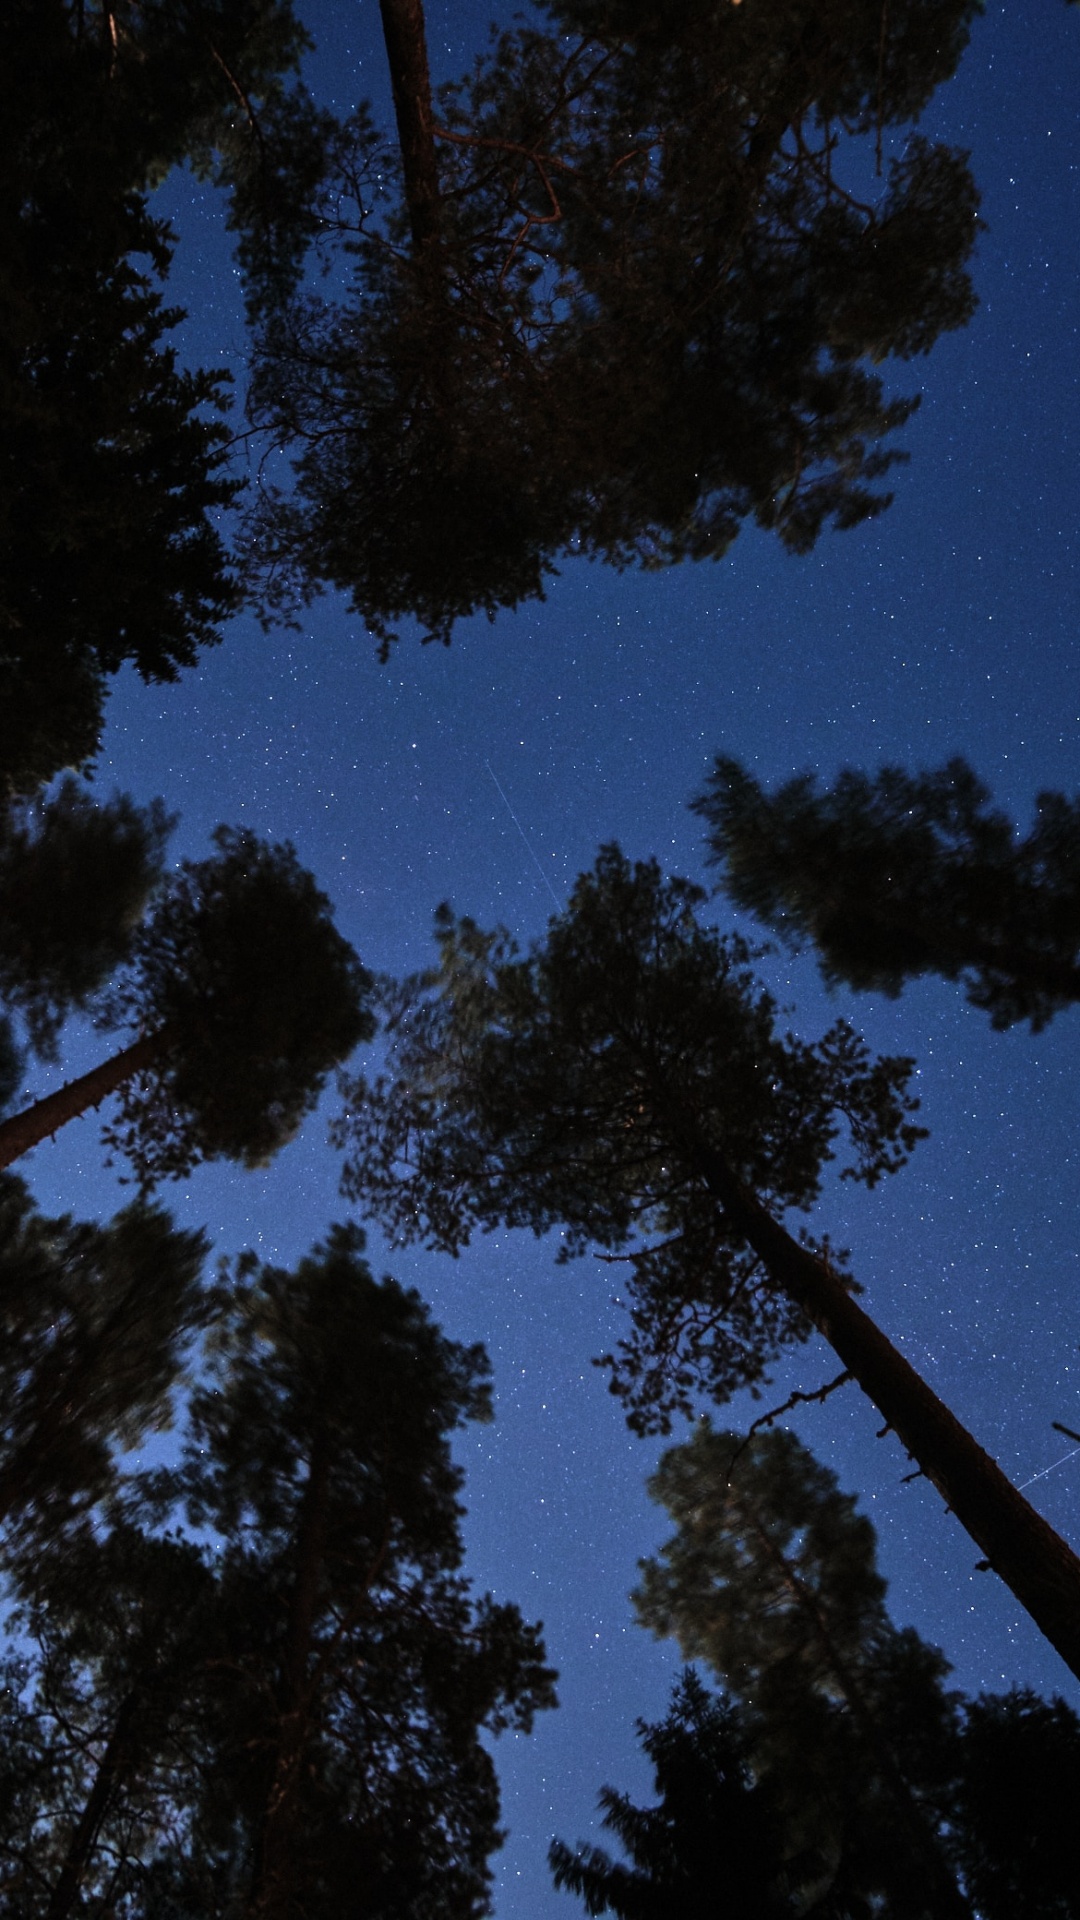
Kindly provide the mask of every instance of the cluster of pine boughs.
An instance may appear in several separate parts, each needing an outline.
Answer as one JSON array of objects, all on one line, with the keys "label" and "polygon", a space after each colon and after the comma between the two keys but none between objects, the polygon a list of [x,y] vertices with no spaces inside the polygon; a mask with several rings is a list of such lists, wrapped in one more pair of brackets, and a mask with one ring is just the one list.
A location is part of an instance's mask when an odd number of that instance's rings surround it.
[{"label": "cluster of pine boughs", "polygon": [[[827,1236],[789,1227],[818,1203],[830,1165],[868,1185],[903,1165],[920,1138],[907,1058],[875,1059],[844,1020],[812,1043],[784,1031],[747,945],[710,924],[705,891],[608,846],[532,950],[441,910],[433,969],[396,985],[369,976],[292,847],[222,826],[206,858],[167,865],[170,815],[93,785],[111,675],[173,681],[246,602],[267,618],[332,586],[386,653],[403,620],[446,642],[458,618],[517,605],[573,553],[654,567],[720,555],[750,520],[798,551],[885,508],[894,437],[917,402],[886,397],[879,363],[919,355],[969,318],[977,197],[965,156],[911,130],[962,54],[977,0],[552,0],[496,37],[465,80],[432,95],[419,0],[380,0],[397,127],[320,107],[297,76],[308,37],[289,0],[10,0],[0,69],[0,1169],[108,1097],[105,1143],[134,1174],[138,1196],[109,1222],[45,1217],[20,1173],[0,1171],[0,1547],[8,1647],[0,1692],[0,1902],[18,1920],[468,1920],[487,1911],[499,1799],[487,1738],[555,1704],[539,1631],[465,1579],[453,1431],[491,1413],[485,1354],[446,1339],[417,1294],[370,1272],[360,1226],[338,1226],[290,1273],[243,1256],[209,1271],[205,1237],[178,1229],[153,1192],[213,1158],[260,1166],[290,1141],[336,1070],[383,1024],[383,1070],[345,1080],[344,1193],[391,1238],[458,1252],[478,1229],[559,1227],[566,1260],[592,1247],[627,1263],[629,1333],[604,1365],[638,1432],[762,1382],[779,1351],[822,1334],[1073,1671],[1080,1674],[1080,1566],[867,1316]],[[713,1669],[721,1695],[686,1677],[664,1722],[641,1730],[660,1798],[647,1810],[606,1789],[605,1819],[629,1858],[554,1846],[555,1881],[624,1918],[1076,1920],[1080,1723],[1061,1701],[952,1694],[943,1657],[888,1619],[869,1525],[789,1434],[739,1441],[707,1428],[665,1458],[654,1487],[679,1529],[636,1596],[641,1621]],[[723,892],[820,956],[828,980],[896,993],[919,972],[962,981],[996,1026],[1045,1023],[1080,997],[1079,804],[1044,794],[1034,830],[1019,842],[967,766],[791,783],[771,797],[725,758],[698,800]],[[289,480],[247,488],[231,463],[225,376],[181,363],[166,292],[175,237],[154,213],[153,188],[185,161],[219,189],[247,290],[250,432],[288,455]],[[56,1066],[71,1018],[121,1038],[81,1079],[34,1101],[27,1073]],[[148,1433],[173,1421],[168,1467],[131,1464]]]}]

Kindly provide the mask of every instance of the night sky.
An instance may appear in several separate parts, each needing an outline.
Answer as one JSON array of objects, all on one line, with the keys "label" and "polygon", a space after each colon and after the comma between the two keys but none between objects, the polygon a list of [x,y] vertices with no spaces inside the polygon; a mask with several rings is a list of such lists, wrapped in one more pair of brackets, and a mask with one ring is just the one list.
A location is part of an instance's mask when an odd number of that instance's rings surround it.
[{"label": "night sky", "polygon": [[[971,327],[889,376],[897,392],[923,391],[889,513],[794,560],[761,533],[743,533],[725,561],[648,577],[570,562],[542,605],[460,627],[449,651],[404,638],[389,665],[333,596],[315,605],[297,632],[265,634],[244,618],[177,688],[150,688],[123,676],[114,690],[97,780],[182,811],[175,854],[202,856],[218,821],[292,841],[334,901],[340,925],[370,967],[399,974],[427,963],[438,901],[533,938],[604,840],[704,879],[700,829],[685,806],[722,748],[770,782],[807,768],[930,766],[961,752],[1025,826],[1039,788],[1080,786],[1080,538],[1076,525],[1080,414],[1077,254],[1080,231],[1080,15],[1057,0],[988,6],[956,79],[935,101],[925,129],[971,149],[985,223],[974,269],[981,304]],[[670,1530],[643,1490],[660,1447],[633,1439],[591,1358],[620,1336],[612,1269],[590,1260],[557,1270],[551,1245],[500,1233],[453,1261],[372,1248],[377,1265],[420,1287],[449,1334],[486,1343],[495,1369],[497,1424],[462,1438],[471,1577],[545,1623],[548,1654],[561,1673],[561,1711],[498,1748],[509,1842],[496,1860],[498,1920],[570,1920],[580,1903],[552,1889],[544,1858],[551,1837],[589,1837],[600,1784],[647,1793],[632,1721],[662,1715],[679,1656],[634,1626],[627,1597],[637,1564]],[[1045,1034],[994,1034],[954,987],[931,981],[894,1003],[824,995],[811,962],[777,965],[771,980],[806,1038],[846,1013],[877,1048],[917,1055],[927,1140],[904,1172],[871,1194],[827,1187],[813,1226],[849,1248],[870,1312],[1058,1529],[1080,1543],[1080,1463],[1050,1421],[1080,1426],[1080,1011],[1058,1018]],[[925,1482],[901,1484],[909,1462],[855,1386],[797,1420],[799,1432],[865,1503],[877,1526],[894,1617],[943,1646],[967,1690],[1029,1684],[1080,1703],[1080,1690]],[[219,1249],[290,1263],[346,1211],[325,1133],[334,1097],[265,1175],[205,1168],[168,1198],[184,1223],[205,1224]],[[212,195],[185,179],[161,192],[181,238],[169,294],[190,308],[183,347],[199,363],[243,365],[237,281]],[[385,121],[389,95],[374,0],[315,0],[300,9],[320,46],[310,78],[341,111],[367,95]],[[29,1168],[41,1204],[89,1215],[121,1204],[91,1118],[35,1154]],[[483,44],[492,0],[428,0],[429,46],[438,78],[459,73]],[[776,1375],[775,1402],[836,1374],[836,1357],[815,1341]],[[65,1074],[102,1055],[106,1043],[83,1033],[71,1042]],[[762,1409],[732,1404],[732,1425]]]}]

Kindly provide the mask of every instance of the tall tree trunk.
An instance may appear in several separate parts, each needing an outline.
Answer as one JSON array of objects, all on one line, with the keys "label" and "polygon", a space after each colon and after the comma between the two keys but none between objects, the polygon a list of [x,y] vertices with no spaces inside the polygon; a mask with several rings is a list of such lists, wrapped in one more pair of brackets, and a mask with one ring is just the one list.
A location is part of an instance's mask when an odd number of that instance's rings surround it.
[{"label": "tall tree trunk", "polygon": [[686,1139],[685,1143],[709,1189],[764,1264],[774,1283],[802,1309],[878,1409],[985,1556],[986,1565],[998,1573],[1074,1674],[1080,1679],[1080,1558],[1030,1504],[848,1292],[826,1262],[796,1241],[742,1184],[720,1155],[702,1138]]},{"label": "tall tree trunk", "polygon": [[133,1727],[142,1691],[137,1685],[121,1703],[103,1755],[98,1765],[91,1789],[71,1836],[65,1858],[45,1911],[44,1920],[67,1920],[79,1901],[80,1888],[94,1844],[124,1771],[133,1742]]},{"label": "tall tree trunk", "polygon": [[249,1912],[252,1920],[287,1920],[290,1913],[299,1781],[309,1730],[311,1706],[309,1672],[320,1577],[323,1562],[331,1460],[329,1434],[321,1427],[314,1436],[308,1475],[297,1518],[295,1572],[279,1678],[278,1701],[278,1730],[272,1776],[258,1843]]},{"label": "tall tree trunk", "polygon": [[108,1060],[36,1102],[31,1107],[0,1122],[0,1169],[5,1168],[55,1132],[70,1120],[95,1107],[127,1080],[154,1063],[166,1048],[169,1038],[163,1029],[136,1041]]},{"label": "tall tree trunk", "polygon": [[430,78],[422,0],[380,0],[381,19],[390,72],[413,248],[418,257],[436,237],[439,224],[439,195]]}]

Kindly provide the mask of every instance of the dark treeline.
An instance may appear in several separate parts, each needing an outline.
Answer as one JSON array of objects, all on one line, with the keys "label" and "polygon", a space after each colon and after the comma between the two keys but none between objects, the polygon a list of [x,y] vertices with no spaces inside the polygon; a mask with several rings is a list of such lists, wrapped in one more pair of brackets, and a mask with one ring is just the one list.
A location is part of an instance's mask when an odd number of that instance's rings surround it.
[{"label": "dark treeline", "polygon": [[[745,943],[704,921],[705,891],[607,847],[530,953],[443,908],[433,970],[397,985],[370,976],[292,847],[221,826],[207,857],[168,864],[168,810],[93,786],[110,675],[175,680],[246,601],[266,617],[331,585],[386,652],[404,619],[444,642],[461,616],[517,605],[570,553],[654,567],[720,555],[751,520],[797,551],[881,511],[912,399],[886,399],[879,363],[919,355],[970,317],[977,194],[966,157],[913,131],[963,54],[976,0],[552,1],[499,36],[462,82],[432,93],[420,0],[381,0],[396,130],[326,112],[297,77],[308,33],[286,0],[14,0],[0,64],[0,425],[0,1169],[108,1099],[104,1141],[134,1175],[139,1195],[107,1222],[45,1215],[21,1172],[0,1171],[0,1552],[8,1641],[0,1700],[0,1895],[15,1919],[469,1920],[490,1910],[490,1857],[501,1840],[491,1738],[555,1704],[540,1628],[468,1583],[452,1434],[491,1413],[485,1353],[445,1338],[417,1294],[371,1272],[357,1224],[339,1225],[290,1273],[241,1255],[209,1274],[206,1236],[178,1228],[153,1191],[216,1158],[255,1168],[284,1148],[382,1014],[386,1071],[346,1079],[344,1192],[390,1236],[458,1253],[484,1227],[561,1228],[566,1259],[593,1247],[628,1263],[630,1327],[606,1367],[638,1433],[762,1383],[776,1355],[822,1334],[1073,1672],[1080,1675],[1080,1563],[878,1329],[826,1234],[799,1232],[846,1137],[844,1176],[872,1187],[921,1141],[908,1058],[874,1058],[846,1020],[812,1043],[783,1031]],[[701,1427],[654,1483],[679,1529],[635,1596],[641,1622],[713,1669],[724,1694],[686,1677],[664,1722],[641,1728],[660,1802],[645,1810],[607,1789],[605,1818],[629,1859],[553,1847],[554,1876],[596,1913],[850,1920],[1076,1920],[1080,1726],[1063,1702],[950,1693],[944,1657],[888,1618],[868,1524],[790,1434],[738,1440]],[[962,982],[995,1023],[1043,1024],[1078,998],[1077,803],[1044,794],[1036,829],[1018,844],[968,767],[791,783],[771,798],[724,756],[697,806],[729,897],[818,951],[828,979],[891,992],[927,970]],[[248,427],[291,458],[291,482],[242,494],[222,373],[181,364],[166,292],[175,237],[154,215],[153,188],[184,162],[220,188],[248,298]],[[61,1063],[67,1022],[91,1019],[115,1050],[65,1087],[33,1099],[27,1075]],[[132,1453],[172,1423],[167,1465],[139,1471]]]}]

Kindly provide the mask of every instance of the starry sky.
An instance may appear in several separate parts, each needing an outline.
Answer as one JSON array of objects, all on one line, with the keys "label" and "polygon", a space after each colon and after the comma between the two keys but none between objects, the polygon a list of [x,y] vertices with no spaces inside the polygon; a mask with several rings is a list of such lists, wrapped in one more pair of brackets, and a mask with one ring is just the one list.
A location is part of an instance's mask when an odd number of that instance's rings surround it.
[{"label": "starry sky", "polygon": [[[990,1],[957,77],[932,105],[925,130],[971,149],[985,217],[974,270],[981,304],[972,325],[893,377],[897,391],[922,390],[890,512],[796,560],[752,531],[721,562],[648,577],[570,562],[541,605],[461,627],[449,651],[404,639],[388,665],[334,597],[318,602],[296,632],[265,634],[245,617],[177,688],[149,688],[122,676],[112,696],[98,780],[181,810],[175,854],[202,857],[220,820],[291,840],[335,902],[339,923],[370,967],[400,974],[429,961],[432,911],[440,900],[531,939],[605,840],[703,879],[700,826],[685,808],[721,748],[770,781],[810,767],[932,765],[963,752],[1020,823],[1040,788],[1080,786],[1080,541],[1076,521],[1080,394],[1077,276],[1080,229],[1080,16],[1057,0]],[[476,1583],[544,1621],[549,1655],[561,1673],[561,1710],[498,1748],[509,1842],[496,1860],[498,1920],[568,1920],[581,1906],[552,1888],[544,1859],[550,1838],[595,1837],[595,1795],[604,1781],[644,1796],[650,1779],[633,1742],[634,1717],[661,1717],[679,1656],[635,1627],[627,1597],[637,1564],[670,1530],[643,1490],[661,1443],[634,1440],[590,1359],[620,1336],[610,1269],[590,1261],[556,1270],[551,1245],[496,1233],[455,1262],[371,1246],[377,1265],[420,1287],[449,1334],[486,1343],[495,1369],[497,1424],[462,1437],[469,1569]],[[902,1174],[871,1194],[827,1187],[814,1225],[850,1248],[868,1309],[1057,1528],[1080,1542],[1080,1463],[1050,1421],[1080,1426],[1080,1011],[1040,1034],[994,1034],[952,986],[926,982],[893,1003],[824,994],[811,963],[782,962],[770,979],[806,1038],[844,1012],[878,1049],[915,1054],[928,1139]],[[963,1688],[1025,1684],[1080,1702],[1080,1690],[925,1482],[901,1484],[909,1462],[853,1385],[794,1423],[876,1521],[894,1616],[945,1648]],[[334,1097],[265,1174],[205,1168],[168,1197],[183,1223],[205,1224],[218,1248],[290,1263],[346,1211],[324,1134]],[[212,195],[182,176],[159,195],[181,238],[169,294],[190,309],[181,340],[194,361],[243,367],[238,283]],[[375,0],[309,0],[300,8],[318,43],[309,77],[339,110],[366,96],[388,123],[388,85]],[[35,1153],[29,1171],[42,1205],[110,1213],[121,1201],[90,1119]],[[483,44],[495,0],[428,0],[428,36],[437,78],[460,73]],[[775,1400],[831,1378],[836,1358],[818,1341],[776,1374]],[[65,1074],[101,1055],[99,1036],[74,1035]]]}]

